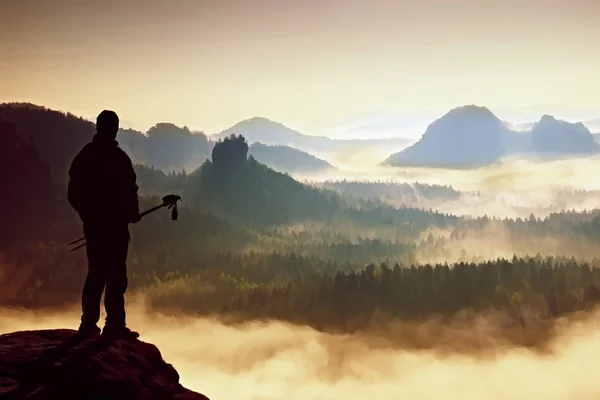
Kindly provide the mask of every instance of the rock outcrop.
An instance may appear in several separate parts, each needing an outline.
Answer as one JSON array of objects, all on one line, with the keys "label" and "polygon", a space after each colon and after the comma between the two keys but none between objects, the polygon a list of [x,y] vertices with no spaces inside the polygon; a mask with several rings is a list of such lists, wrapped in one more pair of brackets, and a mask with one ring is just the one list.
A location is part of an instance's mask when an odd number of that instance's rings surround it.
[{"label": "rock outcrop", "polygon": [[0,399],[77,399],[98,400],[102,399],[123,400],[169,399],[176,400],[209,400],[204,395],[187,390],[179,382],[179,376],[174,367],[164,361],[158,348],[151,344],[136,340],[120,340],[112,342],[98,338],[80,338],[74,330],[43,330],[39,331],[26,331],[0,335]]}]

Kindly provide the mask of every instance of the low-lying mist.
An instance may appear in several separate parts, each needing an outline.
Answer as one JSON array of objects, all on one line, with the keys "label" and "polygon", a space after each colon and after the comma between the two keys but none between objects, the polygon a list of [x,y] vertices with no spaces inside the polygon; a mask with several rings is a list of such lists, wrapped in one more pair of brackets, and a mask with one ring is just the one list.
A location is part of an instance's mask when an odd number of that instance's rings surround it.
[{"label": "low-lying mist", "polygon": [[[141,339],[157,345],[166,361],[173,364],[180,374],[182,384],[215,399],[362,399],[366,397],[377,399],[532,399],[591,399],[600,397],[600,370],[594,367],[600,349],[599,312],[583,313],[569,319],[559,319],[548,330],[552,336],[543,350],[518,346],[503,336],[497,316],[490,315],[441,323],[434,320],[419,324],[389,324],[382,335],[371,334],[351,335],[324,334],[306,327],[300,327],[278,322],[260,322],[229,326],[212,319],[148,314],[139,305],[129,305],[128,316],[130,326],[141,331]],[[0,333],[19,330],[76,327],[78,323],[78,310],[42,314],[19,310],[0,310]],[[549,339],[533,331],[522,335],[532,341]]]},{"label": "low-lying mist", "polygon": [[[339,169],[334,172],[293,175],[296,179],[317,183],[342,180],[391,182],[411,184],[415,182],[450,186],[464,193],[460,199],[432,199],[419,198],[417,202],[408,202],[404,199],[387,198],[383,200],[395,206],[406,206],[437,210],[444,213],[459,215],[481,216],[485,215],[503,218],[526,218],[532,213],[542,218],[552,213],[567,210],[583,211],[600,207],[600,182],[590,178],[590,172],[600,168],[600,157],[566,159],[554,161],[534,161],[515,158],[509,158],[490,166],[471,169],[464,169],[392,167],[378,165],[381,159],[375,163],[373,154],[353,153],[343,157],[339,156],[332,160]],[[569,196],[569,191],[591,191],[587,194],[579,193],[575,196]]]},{"label": "low-lying mist", "polygon": [[591,261],[595,258],[600,259],[600,244],[592,238],[579,236],[570,237],[569,233],[562,235],[558,233],[546,234],[535,234],[525,231],[521,233],[512,232],[499,221],[491,221],[482,228],[468,230],[465,237],[449,240],[451,230],[445,229],[431,228],[421,233],[421,239],[425,241],[430,232],[436,238],[445,238],[443,244],[438,244],[432,248],[420,248],[416,254],[416,261],[421,264],[430,263],[453,263],[463,261],[469,261],[473,258],[481,260],[511,259],[514,257],[533,257],[539,254],[544,257],[556,257],[561,256],[587,262]]}]

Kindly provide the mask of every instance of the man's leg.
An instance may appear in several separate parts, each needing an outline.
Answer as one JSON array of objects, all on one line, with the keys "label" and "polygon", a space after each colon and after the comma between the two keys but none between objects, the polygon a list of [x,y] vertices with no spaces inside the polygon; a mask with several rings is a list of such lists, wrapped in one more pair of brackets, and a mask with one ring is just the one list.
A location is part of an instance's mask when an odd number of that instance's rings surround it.
[{"label": "man's leg", "polygon": [[88,259],[88,271],[82,293],[82,311],[81,324],[79,330],[83,332],[92,334],[101,333],[97,325],[100,317],[100,304],[102,295],[105,285],[104,264],[102,258],[102,253],[97,241],[93,239],[87,243],[86,247]]},{"label": "man's leg", "polygon": [[106,282],[105,305],[107,313],[106,324],[104,330],[106,334],[114,334],[118,336],[131,336],[135,337],[139,336],[136,332],[132,332],[126,328],[125,298],[124,297],[128,284],[126,263],[129,243],[129,235],[121,234],[116,234],[112,245],[110,249],[106,249],[108,255],[110,256],[111,262],[106,271]]},{"label": "man's leg", "polygon": [[111,260],[111,264],[107,266],[106,283],[105,306],[107,314],[106,325],[112,328],[121,328],[126,326],[126,322],[125,301],[124,296],[128,285],[126,265],[127,252],[128,242],[123,243],[123,240],[115,240],[112,248],[106,251],[110,252]]}]

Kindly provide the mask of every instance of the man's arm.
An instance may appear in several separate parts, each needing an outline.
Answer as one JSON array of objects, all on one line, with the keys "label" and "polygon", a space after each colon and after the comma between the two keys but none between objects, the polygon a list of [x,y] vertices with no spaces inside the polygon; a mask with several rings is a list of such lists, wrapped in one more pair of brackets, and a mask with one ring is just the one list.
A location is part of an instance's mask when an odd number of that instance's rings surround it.
[{"label": "man's arm", "polygon": [[128,222],[134,223],[139,221],[139,202],[137,178],[132,162],[128,155],[123,150],[122,152],[125,169],[125,187],[124,189],[125,201],[127,205]]},{"label": "man's arm", "polygon": [[72,161],[69,171],[69,179],[67,191],[67,199],[73,208],[80,216],[83,212],[83,196],[85,193],[85,189],[83,186],[85,179],[82,151],[80,151]]}]

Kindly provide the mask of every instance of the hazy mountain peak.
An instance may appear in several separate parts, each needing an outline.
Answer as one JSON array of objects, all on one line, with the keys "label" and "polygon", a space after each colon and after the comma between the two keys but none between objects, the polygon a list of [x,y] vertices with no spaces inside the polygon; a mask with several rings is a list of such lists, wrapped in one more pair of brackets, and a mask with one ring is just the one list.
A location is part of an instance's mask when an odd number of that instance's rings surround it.
[{"label": "hazy mountain peak", "polygon": [[511,129],[486,107],[471,105],[466,105],[451,110],[433,122],[428,126],[424,135],[423,139],[430,137],[433,133],[434,137],[442,134],[454,137],[463,136],[469,132],[471,136],[490,135],[497,131],[501,131],[504,135]]},{"label": "hazy mountain peak", "polygon": [[550,115],[546,114],[544,114],[541,118],[539,122],[557,122],[557,119],[554,117]]},{"label": "hazy mountain peak", "polygon": [[498,119],[494,113],[490,111],[487,107],[474,105],[464,105],[466,106],[457,107],[449,111],[444,117],[459,117],[463,118],[467,117],[489,118]]},{"label": "hazy mountain peak", "polygon": [[531,131],[531,138],[534,149],[540,154],[556,156],[561,155],[583,155],[596,154],[600,151],[600,147],[588,129],[581,123],[571,123],[566,121],[558,120],[553,117],[548,115],[544,115]]},{"label": "hazy mountain peak", "polygon": [[245,122],[258,123],[279,123],[268,118],[259,116],[255,116],[245,120]]},{"label": "hazy mountain peak", "polygon": [[452,137],[463,136],[469,132],[473,135],[489,135],[499,130],[505,135],[509,130],[501,120],[486,107],[470,105],[454,108],[436,120],[427,127],[424,138],[432,135],[437,136],[443,133]]},{"label": "hazy mountain peak", "polygon": [[224,132],[236,133],[235,130],[238,130],[237,134],[241,134],[245,136],[250,136],[246,138],[251,141],[261,141],[261,139],[253,140],[252,137],[252,132],[257,133],[264,139],[264,135],[267,135],[269,139],[274,140],[273,144],[279,144],[288,145],[292,143],[279,143],[279,140],[285,138],[294,141],[302,140],[306,138],[315,138],[316,136],[306,134],[289,127],[282,123],[265,117],[255,116],[239,122],[219,135],[223,135]]},{"label": "hazy mountain peak", "polygon": [[267,144],[277,144],[292,145],[303,140],[306,136],[294,130],[287,127],[282,124],[263,117],[253,117],[239,122],[218,134],[211,136],[216,139],[222,139],[231,135],[243,135],[249,143],[260,142]]},{"label": "hazy mountain peak", "polygon": [[281,123],[270,119],[265,117],[255,116],[241,121],[234,125],[231,129],[236,127],[245,126],[266,127],[282,129],[291,129],[287,127]]},{"label": "hazy mountain peak", "polygon": [[149,131],[157,130],[174,131],[183,131],[190,130],[185,127],[181,127],[169,122],[159,122],[149,129]]},{"label": "hazy mountain peak", "polygon": [[566,121],[558,119],[550,115],[545,114],[541,118],[539,122],[533,127],[534,130],[547,129],[562,129],[571,132],[575,132],[581,135],[589,135],[590,133],[589,129],[581,122],[573,123]]},{"label": "hazy mountain peak", "polygon": [[516,153],[526,154],[531,153],[548,158],[558,158],[566,156],[600,154],[600,147],[587,127],[582,122],[572,123],[557,119],[549,114],[544,114],[538,122],[520,127],[523,132],[517,133],[517,127],[501,121],[488,108],[472,105],[467,105],[453,109],[429,125],[425,133],[419,141],[401,152],[393,154],[383,163],[395,165],[462,166],[484,165],[498,161],[505,155]]},{"label": "hazy mountain peak", "polygon": [[506,154],[508,148],[514,147],[515,138],[510,129],[486,107],[468,105],[453,109],[428,126],[425,133],[418,142],[398,153],[391,155],[384,163],[394,165],[413,165],[445,167],[450,166],[466,166],[485,165],[496,161]]}]

